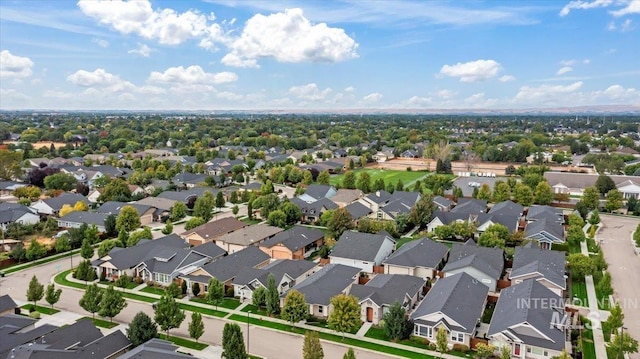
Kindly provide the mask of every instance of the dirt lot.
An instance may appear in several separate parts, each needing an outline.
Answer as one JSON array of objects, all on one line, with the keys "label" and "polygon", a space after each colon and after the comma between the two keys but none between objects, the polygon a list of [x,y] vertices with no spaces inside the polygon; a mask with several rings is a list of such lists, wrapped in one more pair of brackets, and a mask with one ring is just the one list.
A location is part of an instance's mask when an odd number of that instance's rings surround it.
[{"label": "dirt lot", "polygon": [[[435,170],[436,161],[432,160],[396,158],[382,163],[375,163],[366,167],[393,170],[406,170],[409,166],[415,171],[427,170],[431,171]],[[497,175],[504,175],[506,167],[510,165],[509,163],[496,163],[477,161],[470,163],[462,161],[452,162],[452,170],[454,174],[461,172],[491,172]],[[550,166],[552,171],[566,171],[571,169],[570,167],[558,166]],[[517,168],[522,164],[513,164]],[[581,170],[585,170],[583,167]]]},{"label": "dirt lot", "polygon": [[[57,142],[43,141],[45,142],[40,142],[32,143],[32,145],[34,149],[38,149],[44,147],[49,148],[53,142],[56,149],[60,148],[65,146],[66,144],[61,142]],[[18,145],[21,143],[18,141],[6,141],[5,144],[11,144]]]}]

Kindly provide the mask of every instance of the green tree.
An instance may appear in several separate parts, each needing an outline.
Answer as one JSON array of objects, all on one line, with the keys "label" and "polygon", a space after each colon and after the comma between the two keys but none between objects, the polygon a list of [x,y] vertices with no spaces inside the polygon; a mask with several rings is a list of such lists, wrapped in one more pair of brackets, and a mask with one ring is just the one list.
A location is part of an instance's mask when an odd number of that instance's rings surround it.
[{"label": "green tree", "polygon": [[487,201],[491,200],[492,196],[491,188],[490,187],[487,183],[483,183],[480,187],[480,188],[476,196],[477,199],[483,200],[487,200]]},{"label": "green tree", "polygon": [[364,193],[368,193],[371,192],[371,177],[369,173],[365,171],[363,171],[359,173],[358,179],[356,184],[356,188],[360,190]]},{"label": "green tree", "polygon": [[448,335],[447,331],[443,327],[439,327],[436,333],[436,350],[442,354],[445,354],[448,350]]},{"label": "green tree", "polygon": [[500,359],[511,359],[511,346],[502,346],[502,347],[500,350]]},{"label": "green tree", "polygon": [[216,306],[216,309],[224,297],[224,284],[214,277],[209,280],[208,286],[208,290],[205,298],[207,302]]},{"label": "green tree", "polygon": [[215,206],[219,208],[221,208],[225,207],[225,205],[226,201],[222,192],[221,191],[216,194],[215,202]]},{"label": "green tree", "polygon": [[342,182],[342,187],[346,188],[347,189],[355,189],[356,187],[356,175],[354,171],[349,170],[344,173],[344,174]]},{"label": "green tree", "polygon": [[157,303],[155,311],[155,321],[166,334],[167,338],[169,337],[169,330],[171,329],[178,328],[185,318],[185,313],[180,309],[178,304],[170,294],[164,293]]},{"label": "green tree", "polygon": [[115,286],[118,287],[122,288],[126,288],[128,284],[132,282],[131,277],[130,277],[125,273],[121,274],[123,275],[118,276],[118,277],[114,283]]},{"label": "green tree", "polygon": [[317,183],[322,184],[329,185],[330,183],[330,175],[328,171],[326,170],[320,172],[316,179]]},{"label": "green tree", "polygon": [[390,339],[395,342],[408,338],[414,328],[407,319],[406,312],[399,302],[395,301],[383,316],[383,322],[384,320],[383,328],[385,335]]},{"label": "green tree", "polygon": [[167,221],[167,222],[161,231],[164,235],[168,235],[172,233],[173,233],[173,225],[171,222]]},{"label": "green tree", "polygon": [[44,182],[45,188],[48,190],[55,190],[70,191],[76,187],[77,182],[75,178],[72,174],[60,173],[56,173],[45,177]]},{"label": "green tree", "polygon": [[620,191],[616,189],[611,189],[607,194],[604,209],[610,212],[613,212],[623,207],[623,195]]},{"label": "green tree", "polygon": [[292,326],[296,323],[301,321],[305,319],[309,313],[308,307],[305,298],[304,294],[296,290],[290,290],[287,294],[284,300],[284,305],[282,309],[281,319],[286,320],[290,322]]},{"label": "green tree", "polygon": [[287,217],[285,213],[283,211],[279,210],[275,210],[271,212],[270,212],[268,216],[267,223],[272,226],[283,228],[287,227]]},{"label": "green tree", "polygon": [[101,310],[102,292],[103,292],[94,282],[94,284],[87,286],[84,293],[79,302],[79,305],[88,312],[92,314],[92,318],[95,319],[95,313]]},{"label": "green tree", "polygon": [[349,348],[348,350],[343,357],[343,359],[356,359],[355,353],[353,349],[354,348]]},{"label": "green tree", "polygon": [[22,165],[21,167],[23,153],[21,152],[4,149],[0,149],[0,179],[8,181],[16,179],[22,177]]},{"label": "green tree", "polygon": [[571,355],[569,353],[568,354],[564,348],[560,354],[560,355],[552,357],[552,359],[572,359]]},{"label": "green tree", "polygon": [[609,351],[616,354],[615,355],[616,358],[620,357],[624,357],[626,353],[638,353],[638,341],[632,337],[627,331],[623,333],[617,333],[611,340],[608,345]]},{"label": "green tree", "polygon": [[333,330],[340,332],[344,340],[344,332],[350,332],[361,324],[360,315],[360,306],[356,297],[343,294],[339,294],[331,298],[330,303],[333,308],[328,319],[328,327]]},{"label": "green tree", "polygon": [[94,253],[94,248],[92,247],[89,239],[85,238],[82,242],[82,244],[80,252],[81,257],[85,259],[90,259],[93,257]]},{"label": "green tree", "polygon": [[545,181],[544,181],[537,183],[539,184],[535,187],[534,196],[534,203],[541,205],[550,205],[553,201],[554,197],[554,193],[552,187]]},{"label": "green tree", "polygon": [[331,212],[327,225],[327,229],[329,234],[334,238],[339,238],[345,230],[349,230],[354,228],[353,220],[349,212],[344,208],[339,208]]},{"label": "green tree", "polygon": [[172,206],[170,216],[170,220],[174,222],[179,220],[185,217],[187,213],[187,208],[185,204],[181,202],[177,202]]},{"label": "green tree", "polygon": [[567,259],[569,268],[570,268],[573,275],[573,279],[576,280],[583,281],[586,275],[593,275],[597,270],[596,266],[594,262],[591,258],[580,253],[574,253],[569,255]]},{"label": "green tree", "polygon": [[607,325],[610,329],[614,331],[622,327],[624,322],[624,314],[621,307],[619,302],[616,302],[616,305],[610,309],[610,314],[606,321]]},{"label": "green tree", "polygon": [[221,357],[227,359],[244,359],[248,358],[245,347],[243,334],[239,325],[235,323],[226,323],[223,329],[223,333],[222,342],[223,351]]},{"label": "green tree", "polygon": [[506,242],[509,237],[509,232],[507,227],[501,224],[492,224],[481,234],[478,240],[478,245],[485,247],[495,247],[504,248]]},{"label": "green tree", "polygon": [[108,237],[113,237],[117,235],[118,233],[116,216],[112,214],[109,214],[105,219],[105,232]]},{"label": "green tree", "polygon": [[45,300],[46,300],[49,305],[50,303],[52,310],[54,305],[55,304],[59,301],[62,291],[61,289],[56,289],[54,284],[52,283],[47,286],[47,287],[45,295]]},{"label": "green tree", "polygon": [[262,308],[266,306],[266,288],[261,286],[253,290],[252,297],[252,304],[258,308]]},{"label": "green tree", "polygon": [[492,357],[495,351],[495,347],[494,346],[489,344],[479,343],[476,347],[477,356],[482,359]]},{"label": "green tree", "polygon": [[122,208],[119,214],[116,219],[116,227],[119,229],[123,229],[128,232],[130,232],[135,229],[139,228],[141,225],[139,214],[136,208],[132,206],[127,205]]},{"label": "green tree", "polygon": [[600,223],[600,219],[599,212],[596,210],[594,210],[589,217],[588,222],[593,226],[595,226]]},{"label": "green tree", "polygon": [[571,243],[580,243],[580,242],[585,240],[586,238],[582,229],[583,228],[576,225],[571,225],[567,230],[567,237],[566,235],[567,240]]},{"label": "green tree", "polygon": [[303,359],[323,359],[324,357],[323,349],[320,341],[318,333],[314,331],[306,331],[304,336],[303,353]]},{"label": "green tree", "polygon": [[493,198],[493,202],[497,203],[505,201],[511,199],[511,189],[509,185],[505,182],[501,181],[497,181],[494,185]]},{"label": "green tree", "polygon": [[435,206],[433,202],[433,195],[426,195],[421,197],[418,201],[412,208],[409,215],[409,222],[420,229],[426,227],[427,223],[428,224],[435,209]]},{"label": "green tree", "polygon": [[40,283],[35,275],[33,275],[29,283],[26,295],[27,296],[27,300],[33,302],[34,311],[37,306],[37,302],[43,298],[44,294],[44,286]]},{"label": "green tree", "polygon": [[521,183],[517,183],[515,189],[515,200],[520,204],[524,206],[529,206],[533,204],[534,198],[533,192],[530,187]]},{"label": "green tree", "polygon": [[[193,210],[193,217],[199,217],[203,218],[206,223],[214,217],[212,212],[215,204],[215,200],[209,196],[204,196],[196,199]],[[205,194],[209,194],[208,190]]]},{"label": "green tree", "polygon": [[112,323],[112,318],[119,314],[127,305],[127,303],[124,298],[122,292],[116,291],[113,285],[109,285],[107,289],[103,292],[102,299],[100,303],[100,308],[98,314],[103,317],[108,317]]},{"label": "green tree", "polygon": [[610,191],[614,189],[616,189],[616,187],[615,183],[612,178],[606,175],[599,175],[598,179],[596,181],[595,186],[600,194],[600,195],[604,196],[605,195]]},{"label": "green tree", "polygon": [[200,287],[199,283],[194,282],[193,284],[192,282],[192,287],[191,289],[193,296],[198,297],[198,294],[199,296],[201,290]]},{"label": "green tree", "polygon": [[583,195],[581,200],[585,207],[589,211],[599,208],[599,203],[600,193],[596,187],[588,187],[584,190]]},{"label": "green tree", "polygon": [[270,273],[267,280],[266,295],[265,303],[266,305],[266,309],[267,315],[277,315],[280,311],[280,303],[279,292],[275,281],[275,277]]},{"label": "green tree", "polygon": [[268,179],[261,185],[260,195],[266,195],[274,193],[274,186],[272,181]]},{"label": "green tree", "polygon": [[157,336],[157,326],[146,313],[142,312],[138,312],[134,317],[127,329],[127,336],[130,341],[134,347],[138,346]]},{"label": "green tree", "polygon": [[280,210],[285,213],[286,217],[286,223],[289,225],[295,224],[296,222],[300,221],[301,217],[301,212],[299,207],[293,203],[289,201],[284,201],[280,206]]},{"label": "green tree", "polygon": [[18,242],[14,247],[9,254],[11,258],[18,261],[19,264],[22,260],[26,259],[27,250],[23,246],[22,242]]},{"label": "green tree", "polygon": [[176,298],[180,296],[182,292],[181,288],[174,282],[171,282],[165,289],[165,293],[173,298]]},{"label": "green tree", "polygon": [[123,179],[117,178],[108,183],[104,188],[103,192],[98,198],[99,202],[115,201],[128,202],[131,200],[132,193],[126,182]]},{"label": "green tree", "polygon": [[188,327],[190,337],[194,339],[198,342],[198,340],[204,333],[204,325],[201,314],[197,312],[192,312],[191,319],[191,320]]},{"label": "green tree", "polygon": [[47,248],[38,241],[38,240],[34,238],[29,242],[29,246],[26,251],[26,259],[30,261],[33,261],[44,257],[47,253]]},{"label": "green tree", "polygon": [[189,230],[197,227],[206,223],[203,218],[198,217],[194,217],[185,222],[185,230]]}]

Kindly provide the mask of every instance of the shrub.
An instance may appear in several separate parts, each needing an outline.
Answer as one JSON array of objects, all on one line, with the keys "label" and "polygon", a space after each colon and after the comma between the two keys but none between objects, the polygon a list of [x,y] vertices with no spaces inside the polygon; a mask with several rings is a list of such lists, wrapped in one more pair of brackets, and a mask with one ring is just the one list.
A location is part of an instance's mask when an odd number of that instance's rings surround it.
[{"label": "shrub", "polygon": [[139,285],[143,283],[143,281],[142,277],[138,276],[136,276],[133,280],[135,283]]},{"label": "shrub", "polygon": [[102,283],[103,282],[107,279],[106,278],[105,272],[101,271],[99,279]]},{"label": "shrub", "polygon": [[465,345],[461,344],[454,344],[452,350],[460,352],[465,353],[469,352],[469,347]]},{"label": "shrub", "polygon": [[[34,311],[29,313],[29,317],[35,319],[40,319],[40,313],[36,311]],[[31,309],[33,309],[32,307]]]},{"label": "shrub", "polygon": [[226,290],[226,296],[229,297],[234,297],[234,291],[233,287],[228,287]]}]

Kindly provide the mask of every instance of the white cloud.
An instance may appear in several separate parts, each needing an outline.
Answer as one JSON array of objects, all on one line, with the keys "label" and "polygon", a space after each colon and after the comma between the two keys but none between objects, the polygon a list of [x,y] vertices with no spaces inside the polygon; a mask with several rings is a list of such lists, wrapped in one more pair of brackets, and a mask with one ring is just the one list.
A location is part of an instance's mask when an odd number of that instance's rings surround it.
[{"label": "white cloud", "polygon": [[127,52],[131,54],[136,54],[140,55],[144,57],[149,57],[151,52],[155,50],[149,47],[145,44],[140,44],[139,42],[139,48],[130,50]]},{"label": "white cloud", "polygon": [[514,81],[516,78],[514,76],[510,75],[503,75],[505,76],[501,76],[499,79],[500,82],[507,82]]},{"label": "white cloud", "polygon": [[442,75],[460,78],[460,82],[471,82],[487,80],[496,76],[500,72],[502,68],[500,64],[493,60],[478,60],[465,63],[458,63],[454,65],[445,65],[441,68],[440,73]]},{"label": "white cloud", "polygon": [[432,97],[426,97],[414,96],[407,100],[407,103],[408,107],[418,106],[420,106],[418,107],[432,105],[433,101]]},{"label": "white cloud", "polygon": [[92,41],[92,43],[96,44],[101,47],[104,48],[105,48],[109,47],[110,43],[106,40],[97,38],[93,38]]},{"label": "white cloud", "polygon": [[327,88],[321,91],[315,83],[310,83],[305,85],[299,86],[294,86],[289,89],[289,93],[301,99],[313,101],[322,100],[326,98],[328,94],[332,92],[332,88]]},{"label": "white cloud", "polygon": [[24,101],[28,100],[31,98],[26,95],[14,89],[4,89],[0,88],[0,97],[6,98],[10,98],[15,100]]},{"label": "white cloud", "polygon": [[486,108],[494,106],[498,101],[495,99],[485,99],[485,92],[480,92],[467,97],[464,101],[465,104],[474,108]]},{"label": "white cloud", "polygon": [[621,24],[620,28],[622,32],[626,32],[631,30],[632,28],[632,21],[631,19],[627,19]]},{"label": "white cloud", "polygon": [[229,101],[238,101],[242,99],[243,97],[242,95],[231,92],[225,91],[224,92],[220,92],[216,94],[216,96],[217,98]]},{"label": "white cloud", "polygon": [[591,60],[589,59],[585,59],[582,61],[584,65],[586,65],[590,64]]},{"label": "white cloud", "polygon": [[575,65],[577,61],[574,59],[570,59],[572,60],[562,60],[558,63],[562,66],[573,66]]},{"label": "white cloud", "polygon": [[444,89],[446,90],[441,90],[437,92],[436,93],[437,96],[443,99],[451,99],[458,93],[451,90],[448,90]]},{"label": "white cloud", "polygon": [[362,101],[368,104],[372,104],[379,103],[383,96],[382,94],[376,92],[367,95],[362,98]]},{"label": "white cloud", "polygon": [[640,0],[633,0],[628,3],[626,7],[617,10],[611,11],[610,10],[610,14],[616,17],[620,17],[632,14],[640,14]]},{"label": "white cloud", "polygon": [[612,21],[608,24],[607,29],[607,30],[611,31],[615,31],[617,28],[615,21]]},{"label": "white cloud", "polygon": [[351,93],[355,91],[355,88],[353,86],[350,86],[346,87],[343,91],[347,93]]},{"label": "white cloud", "polygon": [[312,24],[304,15],[302,9],[296,8],[268,15],[256,14],[247,21],[241,35],[229,44],[230,52],[222,58],[221,62],[227,66],[256,67],[258,58],[272,58],[279,62],[309,62],[332,63],[352,59],[358,56],[356,52],[358,44],[341,29],[329,27],[326,23]]},{"label": "white cloud", "polygon": [[583,83],[581,80],[572,84],[564,86],[562,85],[548,85],[546,84],[534,87],[528,86],[522,86],[515,98],[515,102],[534,102],[541,99],[556,100],[563,95],[577,91],[582,87]]},{"label": "white cloud", "polygon": [[560,76],[570,72],[573,71],[573,68],[569,66],[564,66],[558,70],[556,74]]},{"label": "white cloud", "polygon": [[613,0],[598,0],[590,1],[576,0],[570,2],[562,8],[559,14],[561,16],[565,16],[569,14],[571,10],[580,9],[584,10],[602,7],[607,7],[613,3]]},{"label": "white cloud", "polygon": [[149,79],[150,82],[163,83],[168,83],[188,85],[193,85],[195,84],[206,85],[227,83],[237,81],[238,77],[235,73],[231,72],[209,73],[205,72],[199,65],[193,65],[186,68],[182,66],[168,68],[163,73],[155,71],[150,74]]},{"label": "white cloud", "polygon": [[28,77],[32,75],[32,68],[34,64],[32,60],[27,57],[23,57],[11,54],[10,50],[2,50],[0,53],[0,78],[14,78],[19,79]]},{"label": "white cloud", "polygon": [[636,100],[640,100],[640,92],[634,88],[625,88],[621,86],[616,84],[609,87],[601,93],[613,100],[628,99],[636,98]]},{"label": "white cloud", "polygon": [[96,87],[94,86],[103,87],[107,86],[118,85],[124,81],[117,76],[107,72],[103,68],[99,68],[91,72],[84,70],[79,70],[73,74],[69,75],[67,78],[67,80],[75,85],[85,87]]},{"label": "white cloud", "polygon": [[220,25],[211,22],[216,18],[213,14],[206,15],[194,10],[188,10],[180,14],[172,9],[153,9],[149,0],[129,1],[89,0],[80,0],[77,4],[84,14],[97,20],[102,24],[106,25],[123,34],[135,34],[146,39],[153,39],[164,45],[176,45],[193,38],[203,38],[207,40],[200,45],[210,47],[216,42],[224,40]]}]

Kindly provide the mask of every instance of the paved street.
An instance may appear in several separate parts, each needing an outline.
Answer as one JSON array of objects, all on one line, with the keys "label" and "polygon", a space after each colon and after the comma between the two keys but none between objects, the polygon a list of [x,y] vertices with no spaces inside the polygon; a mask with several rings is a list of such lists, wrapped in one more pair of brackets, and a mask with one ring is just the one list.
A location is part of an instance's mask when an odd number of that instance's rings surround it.
[{"label": "paved street", "polygon": [[[604,226],[600,231],[597,237],[603,241],[602,247],[606,261],[609,265],[608,270],[612,277],[612,285],[615,299],[620,302],[625,316],[625,325],[629,331],[636,339],[640,340],[640,257],[635,254],[631,240],[631,236],[640,220],[631,218],[606,215],[600,215]],[[629,358],[640,358],[640,354],[636,353]]]},{"label": "paved street", "polygon": [[[270,330],[262,327],[250,326],[250,353],[266,358],[289,359],[298,359],[302,357],[303,338],[299,336]],[[31,276],[35,274],[41,282],[49,282],[56,273],[70,268],[70,258],[57,261],[23,271],[8,275],[0,280],[0,294],[10,294],[15,300],[26,301],[26,289]],[[60,301],[55,307],[59,309],[70,311],[83,315],[89,315],[77,305],[83,291],[64,287]],[[204,317],[205,331],[201,341],[210,344],[217,345],[221,344],[222,331],[225,321],[221,319]],[[122,323],[127,323],[131,321],[137,312],[142,311],[153,317],[153,311],[150,304],[135,302],[128,300],[128,306],[113,320]],[[323,348],[326,358],[342,358],[347,348],[332,342],[323,342]],[[359,359],[383,359],[394,358],[390,356],[354,348]],[[176,333],[188,338],[188,323],[191,315],[187,312],[187,317],[179,329],[175,329],[170,333]],[[76,256],[72,259],[75,265],[79,264],[80,257]],[[246,323],[241,327],[246,337]],[[212,355],[206,358],[218,358]]]}]

